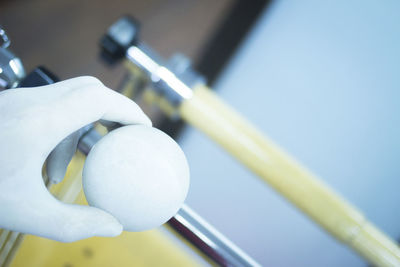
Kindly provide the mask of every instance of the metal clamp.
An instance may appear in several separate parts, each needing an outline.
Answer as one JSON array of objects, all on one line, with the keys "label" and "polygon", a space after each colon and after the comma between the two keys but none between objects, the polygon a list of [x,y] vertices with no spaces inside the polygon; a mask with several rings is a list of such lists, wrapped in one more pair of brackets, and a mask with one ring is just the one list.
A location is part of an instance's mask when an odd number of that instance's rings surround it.
[{"label": "metal clamp", "polygon": [[6,33],[4,29],[0,26],[0,36],[3,42],[1,45],[2,48],[6,48],[10,46],[11,42]]},{"label": "metal clamp", "polygon": [[4,29],[0,27],[0,35],[2,42],[0,49],[0,90],[12,88],[16,87],[20,81],[25,75],[25,71],[22,63],[19,58],[14,55],[8,48],[10,46],[11,42],[6,33]]},{"label": "metal clamp", "polygon": [[159,94],[163,96],[174,106],[178,106],[183,100],[191,98],[193,93],[192,88],[199,84],[205,84],[205,79],[198,73],[192,69],[190,62],[187,58],[180,54],[175,55],[168,61],[165,60],[144,44],[139,42],[139,25],[136,20],[126,15],[113,24],[101,41],[102,53],[107,62],[112,63],[125,58],[131,63],[143,71],[147,78],[153,89]]}]

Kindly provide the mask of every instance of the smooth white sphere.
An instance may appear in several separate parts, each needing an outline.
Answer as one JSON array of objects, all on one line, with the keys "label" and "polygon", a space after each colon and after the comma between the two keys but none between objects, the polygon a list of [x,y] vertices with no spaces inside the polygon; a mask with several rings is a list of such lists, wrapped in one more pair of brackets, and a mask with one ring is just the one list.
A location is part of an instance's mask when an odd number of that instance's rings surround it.
[{"label": "smooth white sphere", "polygon": [[188,191],[189,183],[189,168],[184,153],[176,142],[170,137],[158,129],[141,125],[132,125],[119,128],[111,132],[101,139],[91,150],[86,160],[83,171],[83,186],[86,198],[90,205],[104,210],[113,215],[123,226],[126,231],[141,231],[151,229],[159,226],[174,216],[183,203]]}]

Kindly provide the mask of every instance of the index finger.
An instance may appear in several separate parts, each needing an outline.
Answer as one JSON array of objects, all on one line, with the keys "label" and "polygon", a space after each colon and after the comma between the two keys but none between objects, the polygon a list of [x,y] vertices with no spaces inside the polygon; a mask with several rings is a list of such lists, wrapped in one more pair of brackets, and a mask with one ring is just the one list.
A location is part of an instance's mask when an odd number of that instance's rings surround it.
[{"label": "index finger", "polygon": [[37,123],[35,131],[40,139],[44,142],[42,147],[47,154],[62,140],[70,134],[75,131],[86,125],[101,119],[117,122],[123,124],[141,124],[151,126],[151,121],[143,112],[137,104],[128,98],[106,87],[98,80],[92,77],[80,77],[61,82],[51,85],[36,88],[38,95],[44,92],[52,95],[50,103],[43,103],[41,107],[35,111],[36,114],[32,114],[35,118],[33,123]]}]

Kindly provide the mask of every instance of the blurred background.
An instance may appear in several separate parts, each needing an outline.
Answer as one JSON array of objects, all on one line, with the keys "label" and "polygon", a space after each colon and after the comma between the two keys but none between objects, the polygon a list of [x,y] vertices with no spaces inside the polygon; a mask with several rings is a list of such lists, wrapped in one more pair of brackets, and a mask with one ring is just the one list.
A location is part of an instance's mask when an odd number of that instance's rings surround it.
[{"label": "blurred background", "polygon": [[[142,23],[142,40],[166,58],[178,51],[191,58],[195,67],[204,74],[218,94],[279,145],[296,158],[362,211],[366,217],[395,240],[400,239],[399,188],[400,165],[398,159],[400,128],[400,3],[396,1],[284,1],[187,0],[147,1],[82,1],[19,0],[0,2],[0,22],[12,40],[12,49],[22,60],[27,71],[43,64],[63,79],[83,75],[94,75],[112,88],[117,88],[125,72],[121,65],[111,68],[104,65],[99,58],[98,41],[109,26],[121,15],[131,14]],[[256,260],[265,266],[368,266],[359,256],[327,234],[201,133],[178,122],[173,122],[161,115],[154,115],[155,125],[176,138],[186,154],[191,168],[191,186],[187,201],[192,208]]]},{"label": "blurred background", "polygon": [[178,51],[190,57],[194,62],[198,62],[207,43],[232,7],[234,0],[213,1],[209,0],[201,1],[191,0],[187,1],[171,0],[163,1],[159,0],[139,1],[116,0],[111,3],[105,0],[95,1],[62,1],[40,0],[26,1],[22,0],[12,1],[0,1],[1,24],[7,31],[9,36],[12,40],[13,51],[23,59],[25,67],[28,71],[40,64],[45,65],[64,79],[81,75],[93,75],[101,79],[107,85],[113,88],[117,87],[123,75],[122,66],[109,69],[103,64],[98,56],[99,52],[98,44],[101,37],[115,20],[126,14],[132,15],[140,21],[142,29],[141,34],[142,40],[159,52],[161,56],[167,57]]}]

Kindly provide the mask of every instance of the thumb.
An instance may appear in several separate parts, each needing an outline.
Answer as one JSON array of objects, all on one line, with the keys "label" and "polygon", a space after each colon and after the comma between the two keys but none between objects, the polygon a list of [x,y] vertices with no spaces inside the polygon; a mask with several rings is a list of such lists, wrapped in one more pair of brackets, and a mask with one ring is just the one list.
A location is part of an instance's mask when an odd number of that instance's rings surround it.
[{"label": "thumb", "polygon": [[42,236],[58,241],[65,242],[71,242],[95,236],[112,237],[121,234],[123,227],[112,215],[100,209],[93,207],[71,204],[67,204],[54,200],[53,206],[43,211],[50,217],[42,224],[47,226],[43,229],[43,233],[36,234]]},{"label": "thumb", "polygon": [[110,214],[100,209],[93,207],[64,203],[54,198],[47,190],[43,183],[39,187],[37,183],[30,183],[31,187],[25,187],[25,190],[13,191],[9,190],[5,192],[5,198],[0,198],[0,214],[8,214],[0,219],[0,227],[11,230],[43,237],[63,242],[71,242],[95,236],[101,236],[110,237],[119,235],[122,231],[122,225]]}]

